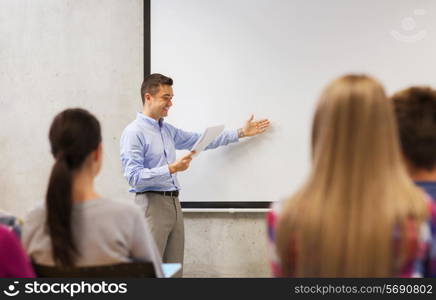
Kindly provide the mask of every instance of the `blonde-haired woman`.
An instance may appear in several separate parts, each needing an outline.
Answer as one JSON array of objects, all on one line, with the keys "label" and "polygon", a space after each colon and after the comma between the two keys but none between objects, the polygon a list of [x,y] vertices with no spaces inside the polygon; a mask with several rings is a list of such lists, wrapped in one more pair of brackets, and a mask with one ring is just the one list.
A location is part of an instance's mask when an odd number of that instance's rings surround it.
[{"label": "blonde-haired woman", "polygon": [[288,199],[274,205],[267,218],[271,243],[272,267],[274,276],[319,277],[377,277],[420,276],[427,256],[428,246],[432,239],[426,220],[430,217],[436,222],[433,205],[421,191],[416,188],[407,175],[400,152],[392,103],[386,99],[383,87],[375,80],[365,75],[346,75],[331,82],[321,95],[315,115],[312,133],[312,169],[303,186]]}]

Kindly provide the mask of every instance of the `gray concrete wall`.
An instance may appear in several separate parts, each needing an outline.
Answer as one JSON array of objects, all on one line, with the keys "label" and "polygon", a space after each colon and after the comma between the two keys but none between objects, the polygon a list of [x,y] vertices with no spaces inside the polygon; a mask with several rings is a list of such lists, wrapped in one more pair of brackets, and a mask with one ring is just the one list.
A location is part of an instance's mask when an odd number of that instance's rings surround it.
[{"label": "gray concrete wall", "polygon": [[184,213],[186,242],[185,249],[185,262],[184,277],[270,277],[270,272],[267,257],[267,240],[265,218],[265,213]]},{"label": "gray concrete wall", "polygon": [[123,202],[129,197],[127,184],[122,176],[119,159],[119,138],[124,127],[134,118],[141,107],[139,88],[143,78],[143,0],[1,0],[0,5],[0,165],[0,208],[21,216],[34,205],[43,201],[49,173],[53,163],[48,142],[48,130],[54,116],[62,110],[71,107],[82,107],[94,113],[102,124],[104,156],[103,167],[96,183],[99,193]]}]

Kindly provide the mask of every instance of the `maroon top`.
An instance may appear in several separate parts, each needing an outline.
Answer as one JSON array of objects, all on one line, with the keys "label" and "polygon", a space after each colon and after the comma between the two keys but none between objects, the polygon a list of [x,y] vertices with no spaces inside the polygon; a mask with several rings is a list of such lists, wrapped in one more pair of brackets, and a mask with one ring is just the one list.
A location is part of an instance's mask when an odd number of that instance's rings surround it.
[{"label": "maroon top", "polygon": [[17,237],[6,227],[0,224],[0,278],[12,277],[13,278],[20,278],[35,277],[34,273],[27,257]]}]

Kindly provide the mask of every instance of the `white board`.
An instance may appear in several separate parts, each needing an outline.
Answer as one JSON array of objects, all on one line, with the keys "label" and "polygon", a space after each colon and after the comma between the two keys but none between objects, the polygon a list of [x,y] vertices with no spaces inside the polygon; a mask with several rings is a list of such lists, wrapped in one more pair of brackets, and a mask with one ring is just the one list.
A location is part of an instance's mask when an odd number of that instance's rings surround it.
[{"label": "white board", "polygon": [[309,166],[309,140],[313,111],[321,89],[336,76],[349,72],[366,72],[380,79],[389,92],[414,84],[436,84],[436,1],[421,1],[277,0],[221,0],[151,0],[151,71],[166,74],[174,79],[174,104],[169,113],[168,122],[182,129],[201,132],[210,125],[224,123],[229,128],[240,127],[251,112],[257,117],[268,117],[272,122],[272,128],[264,135],[229,146],[203,153],[193,161],[189,170],[180,174],[183,201],[275,201],[291,193],[305,179]]}]

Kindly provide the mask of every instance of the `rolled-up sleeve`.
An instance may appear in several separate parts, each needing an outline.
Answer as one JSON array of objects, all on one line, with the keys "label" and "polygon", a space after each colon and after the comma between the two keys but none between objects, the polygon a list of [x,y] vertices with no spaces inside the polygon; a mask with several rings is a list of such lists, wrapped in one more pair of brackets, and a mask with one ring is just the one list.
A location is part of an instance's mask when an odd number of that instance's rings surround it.
[{"label": "rolled-up sleeve", "polygon": [[[189,132],[174,128],[175,134],[174,138],[176,150],[181,150],[186,149],[190,150],[194,145],[199,138],[200,138],[201,134],[197,133]],[[228,130],[222,132],[219,136],[208,145],[205,149],[206,150],[212,149],[232,143],[237,142],[238,140],[237,130]]]},{"label": "rolled-up sleeve", "polygon": [[217,148],[217,147],[226,145],[230,143],[234,143],[238,141],[238,137],[237,130],[226,130],[228,131],[223,131],[217,138],[208,145],[205,149],[206,150]]},{"label": "rolled-up sleeve", "polygon": [[126,179],[131,187],[137,191],[145,190],[149,187],[157,186],[161,181],[166,180],[170,177],[169,169],[168,165],[161,166],[154,168],[144,168],[145,147],[146,149],[145,141],[142,141],[136,132],[128,131],[124,131],[121,137],[120,146],[120,157],[123,171],[123,175]]}]

